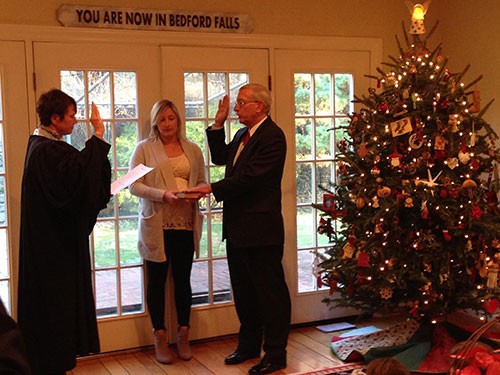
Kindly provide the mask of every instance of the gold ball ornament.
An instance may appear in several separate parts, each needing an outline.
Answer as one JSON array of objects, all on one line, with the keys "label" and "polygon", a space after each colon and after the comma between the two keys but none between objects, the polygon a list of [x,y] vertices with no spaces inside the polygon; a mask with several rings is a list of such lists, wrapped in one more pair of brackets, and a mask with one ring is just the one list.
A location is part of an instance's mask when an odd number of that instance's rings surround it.
[{"label": "gold ball ornament", "polygon": [[378,188],[377,193],[378,196],[382,198],[386,198],[387,197],[391,194],[391,190],[390,188],[386,186],[381,186],[383,187]]}]

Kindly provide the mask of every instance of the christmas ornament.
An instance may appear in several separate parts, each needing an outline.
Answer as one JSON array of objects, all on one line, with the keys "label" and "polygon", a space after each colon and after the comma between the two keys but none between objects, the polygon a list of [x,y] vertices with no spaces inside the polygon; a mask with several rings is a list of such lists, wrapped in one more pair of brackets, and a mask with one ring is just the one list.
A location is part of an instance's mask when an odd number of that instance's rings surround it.
[{"label": "christmas ornament", "polygon": [[393,292],[393,290],[389,288],[382,288],[380,291],[380,295],[382,299],[388,300],[392,298]]},{"label": "christmas ornament", "polygon": [[355,246],[355,239],[353,236],[349,236],[349,238],[345,244],[342,249],[343,251],[342,259],[352,259],[354,255],[356,249]]},{"label": "christmas ornament", "polygon": [[378,176],[381,172],[379,167],[378,166],[374,166],[371,170],[370,173],[375,176]]},{"label": "christmas ornament", "polygon": [[397,137],[410,132],[412,131],[412,129],[410,117],[406,117],[404,118],[390,123],[390,127],[391,131],[393,137]]},{"label": "christmas ornament", "polygon": [[396,167],[400,166],[400,158],[404,156],[403,155],[399,153],[395,145],[394,147],[394,151],[393,153],[389,155],[390,161],[392,167]]},{"label": "christmas ornament", "polygon": [[462,184],[462,188],[467,190],[468,192],[469,198],[473,199],[473,190],[477,187],[477,183],[474,180],[470,179],[466,179]]},{"label": "christmas ornament", "polygon": [[458,165],[459,161],[458,159],[453,157],[454,158],[449,158],[446,160],[446,164],[451,170],[455,169]]},{"label": "christmas ornament", "polygon": [[480,92],[479,90],[475,90],[472,94],[473,102],[471,106],[469,108],[469,112],[472,113],[478,113],[480,110],[480,104],[481,100],[480,96]]},{"label": "christmas ornament", "polygon": [[[493,257],[488,263],[487,268],[488,266],[487,275],[487,282],[486,286],[489,288],[494,289],[498,287],[498,277],[500,266],[500,253],[496,253]],[[498,305],[498,300],[497,303]]]},{"label": "christmas ornament", "polygon": [[411,197],[407,197],[405,200],[405,207],[410,208],[414,206],[413,201],[413,200]]},{"label": "christmas ornament", "polygon": [[421,216],[422,218],[427,220],[429,215],[429,211],[427,205],[427,201],[422,201],[421,208]]},{"label": "christmas ornament", "polygon": [[360,251],[357,256],[357,266],[360,267],[370,267],[369,258],[368,253],[367,255],[366,251]]},{"label": "christmas ornament", "polygon": [[391,190],[390,188],[386,186],[382,186],[377,189],[377,193],[378,197],[382,198],[386,198],[391,195]]},{"label": "christmas ornament", "polygon": [[424,143],[424,141],[423,137],[421,133],[415,133],[411,135],[410,136],[408,141],[411,148],[416,150],[417,149],[421,148]]},{"label": "christmas ornament", "polygon": [[363,197],[358,197],[356,200],[356,205],[358,209],[362,209],[365,205],[365,201]]},{"label": "christmas ornament", "polygon": [[444,150],[445,148],[446,143],[445,138],[438,134],[435,138],[434,149],[437,150]]},{"label": "christmas ornament", "polygon": [[436,181],[439,177],[441,175],[442,171],[441,171],[434,177],[432,177],[432,174],[429,168],[428,171],[428,180],[423,180],[417,179],[415,182],[416,185],[423,184],[429,187],[433,188],[438,185],[436,182]]},{"label": "christmas ornament", "polygon": [[458,154],[458,158],[461,163],[463,164],[467,164],[470,160],[471,159],[470,154],[465,146],[463,146]]},{"label": "christmas ornament", "polygon": [[362,142],[359,147],[357,152],[360,158],[362,159],[366,157],[369,153],[369,149],[367,147],[368,142]]},{"label": "christmas ornament", "polygon": [[455,133],[459,131],[458,124],[458,115],[454,114],[450,114],[449,116],[448,125],[448,129],[451,133]]}]

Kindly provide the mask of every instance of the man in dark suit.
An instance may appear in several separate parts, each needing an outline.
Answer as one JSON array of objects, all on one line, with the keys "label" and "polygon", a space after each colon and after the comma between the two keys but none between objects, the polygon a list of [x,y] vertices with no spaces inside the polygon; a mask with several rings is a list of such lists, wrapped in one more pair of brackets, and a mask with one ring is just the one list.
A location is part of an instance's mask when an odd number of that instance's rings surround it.
[{"label": "man in dark suit", "polygon": [[199,186],[190,190],[207,194],[212,193],[217,201],[223,201],[223,237],[226,241],[228,262],[236,310],[240,321],[239,342],[235,352],[226,357],[225,363],[229,365],[240,363],[260,356],[262,341],[265,354],[261,361],[249,370],[249,374],[268,374],[286,367],[286,348],[290,324],[291,306],[289,292],[285,280],[282,264],[284,236],[284,228],[281,210],[281,183],[286,153],[286,140],[283,132],[270,118],[271,99],[269,91],[264,86],[257,84],[247,84],[240,88],[234,109],[244,127],[237,132],[230,143],[226,145],[224,125],[229,113],[229,97],[221,99],[214,124],[206,130],[213,164],[226,166],[224,179],[208,185]]}]

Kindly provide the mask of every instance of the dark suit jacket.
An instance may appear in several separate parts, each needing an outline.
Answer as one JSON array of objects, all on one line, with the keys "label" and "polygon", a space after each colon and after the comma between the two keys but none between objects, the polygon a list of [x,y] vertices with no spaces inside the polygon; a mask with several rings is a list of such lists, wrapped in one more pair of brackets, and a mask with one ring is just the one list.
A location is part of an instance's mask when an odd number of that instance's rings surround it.
[{"label": "dark suit jacket", "polygon": [[284,241],[284,233],[283,220],[281,212],[281,183],[286,153],[286,141],[283,131],[272,121],[271,117],[267,117],[253,135],[233,166],[234,157],[242,138],[247,131],[246,127],[239,130],[229,144],[225,143],[225,129],[215,130],[206,129],[211,155],[212,162],[217,165],[226,165],[225,178],[212,184],[212,193],[217,201],[223,201],[223,238],[231,242],[232,246],[239,247],[248,247],[282,245]]}]

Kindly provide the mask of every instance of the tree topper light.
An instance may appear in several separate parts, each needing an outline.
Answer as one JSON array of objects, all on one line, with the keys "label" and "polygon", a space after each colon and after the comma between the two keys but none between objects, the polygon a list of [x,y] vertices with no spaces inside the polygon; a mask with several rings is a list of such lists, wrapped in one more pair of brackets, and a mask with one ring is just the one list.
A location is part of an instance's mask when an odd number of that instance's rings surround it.
[{"label": "tree topper light", "polygon": [[423,4],[419,3],[414,3],[410,0],[405,0],[406,5],[407,5],[409,10],[412,17],[412,23],[409,32],[411,34],[425,34],[424,18],[430,4],[432,0],[425,1]]}]

